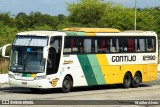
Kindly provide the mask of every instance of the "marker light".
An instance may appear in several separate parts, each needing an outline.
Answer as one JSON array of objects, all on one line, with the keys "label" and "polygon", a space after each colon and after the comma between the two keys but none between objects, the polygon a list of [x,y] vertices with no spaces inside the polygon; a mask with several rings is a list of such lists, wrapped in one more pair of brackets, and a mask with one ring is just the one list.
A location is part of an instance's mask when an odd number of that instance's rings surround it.
[{"label": "marker light", "polygon": [[8,77],[11,78],[15,79],[14,75],[10,74],[8,74]]},{"label": "marker light", "polygon": [[44,76],[38,76],[33,79],[35,80],[46,79],[46,78],[45,74]]}]

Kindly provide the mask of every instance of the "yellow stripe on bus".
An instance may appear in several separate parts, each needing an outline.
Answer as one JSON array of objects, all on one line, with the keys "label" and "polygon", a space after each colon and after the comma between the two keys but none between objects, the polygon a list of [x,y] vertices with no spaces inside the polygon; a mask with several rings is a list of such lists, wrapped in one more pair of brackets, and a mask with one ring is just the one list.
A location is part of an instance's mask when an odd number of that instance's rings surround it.
[{"label": "yellow stripe on bus", "polygon": [[121,71],[120,66],[114,65],[112,66],[111,64],[110,66],[106,55],[104,54],[97,54],[96,56],[98,60],[99,64],[100,67],[105,80],[106,84],[110,84],[121,83],[122,81],[123,76],[120,77],[122,78],[118,77]]},{"label": "yellow stripe on bus", "polygon": [[96,36],[96,33],[86,33],[87,36]]},{"label": "yellow stripe on bus", "polygon": [[31,77],[36,77],[36,74],[32,74]]},{"label": "yellow stripe on bus", "polygon": [[97,54],[96,56],[98,60],[99,64],[100,67],[103,75],[106,83],[110,80],[107,79],[107,77],[106,73],[108,72],[107,67],[109,65],[108,60],[105,54]]}]

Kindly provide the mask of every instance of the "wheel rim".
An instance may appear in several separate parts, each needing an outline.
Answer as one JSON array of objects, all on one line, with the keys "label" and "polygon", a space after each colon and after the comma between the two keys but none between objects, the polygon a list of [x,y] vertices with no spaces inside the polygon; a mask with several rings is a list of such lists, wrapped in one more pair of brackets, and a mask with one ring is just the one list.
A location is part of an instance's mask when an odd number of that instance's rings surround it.
[{"label": "wheel rim", "polygon": [[130,77],[128,75],[125,79],[125,83],[128,87],[130,84]]},{"label": "wheel rim", "polygon": [[64,80],[64,88],[67,90],[71,89],[70,88],[70,83],[67,79],[65,82]]},{"label": "wheel rim", "polygon": [[139,84],[140,80],[140,78],[137,74],[134,78],[134,80],[135,84]]}]

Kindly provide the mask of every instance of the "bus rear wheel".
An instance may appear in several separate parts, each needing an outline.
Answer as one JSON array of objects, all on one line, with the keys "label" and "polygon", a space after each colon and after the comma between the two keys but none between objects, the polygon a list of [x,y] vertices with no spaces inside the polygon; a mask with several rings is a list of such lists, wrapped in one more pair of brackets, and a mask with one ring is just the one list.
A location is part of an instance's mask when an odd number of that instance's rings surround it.
[{"label": "bus rear wheel", "polygon": [[131,74],[127,72],[124,77],[123,82],[123,87],[125,88],[129,88],[131,85]]},{"label": "bus rear wheel", "polygon": [[63,81],[62,86],[62,91],[63,93],[67,93],[70,92],[71,89],[73,85],[73,82],[72,82],[70,77],[68,76],[66,76]]},{"label": "bus rear wheel", "polygon": [[134,76],[134,78],[132,80],[132,86],[133,88],[137,88],[140,84],[141,80],[141,76],[140,73],[137,72]]}]

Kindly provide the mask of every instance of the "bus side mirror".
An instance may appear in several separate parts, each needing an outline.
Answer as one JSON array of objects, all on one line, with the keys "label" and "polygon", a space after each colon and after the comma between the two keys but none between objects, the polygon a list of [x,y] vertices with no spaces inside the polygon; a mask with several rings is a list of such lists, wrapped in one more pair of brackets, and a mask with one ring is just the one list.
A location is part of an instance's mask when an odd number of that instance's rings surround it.
[{"label": "bus side mirror", "polygon": [[46,59],[48,58],[48,54],[49,48],[48,46],[46,47],[44,47],[43,50],[43,58]]},{"label": "bus side mirror", "polygon": [[6,51],[7,47],[11,46],[11,44],[7,44],[3,46],[2,49],[2,57],[10,58],[9,57],[11,56],[6,56]]}]

